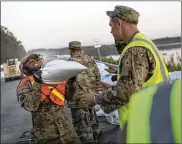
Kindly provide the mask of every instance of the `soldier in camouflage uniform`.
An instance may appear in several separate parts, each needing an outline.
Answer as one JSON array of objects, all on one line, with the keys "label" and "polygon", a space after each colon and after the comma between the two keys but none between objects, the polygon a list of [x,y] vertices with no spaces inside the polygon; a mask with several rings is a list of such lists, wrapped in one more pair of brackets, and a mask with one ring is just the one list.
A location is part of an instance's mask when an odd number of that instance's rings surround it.
[{"label": "soldier in camouflage uniform", "polygon": [[[23,59],[20,65],[20,70],[26,75],[21,80],[17,88],[17,95],[18,101],[20,104],[26,111],[31,112],[32,116],[32,121],[33,127],[31,133],[31,135],[32,143],[39,144],[80,144],[80,142],[75,130],[72,124],[69,120],[64,112],[64,107],[62,104],[61,106],[56,104],[51,101],[49,97],[46,97],[44,101],[41,101],[42,91],[41,86],[42,88],[42,83],[40,67],[41,67],[40,62],[40,58],[35,54],[31,54],[29,55]],[[28,78],[32,76],[32,74],[34,79],[34,83],[29,79],[25,79]]]},{"label": "soldier in camouflage uniform", "polygon": [[68,106],[71,110],[73,123],[81,142],[84,144],[85,143],[92,143],[92,144],[97,142],[99,132],[98,129],[99,124],[95,109],[94,107],[88,107],[87,103],[83,100],[90,91],[90,88],[94,85],[100,82],[100,74],[97,66],[92,57],[88,56],[89,55],[84,54],[84,52],[81,48],[81,43],[77,41],[73,41],[69,43],[69,48],[71,57],[70,60],[80,63],[89,68],[89,70],[87,70],[68,80],[66,90],[66,96],[69,97]]},{"label": "soldier in camouflage uniform", "polygon": [[[139,47],[134,46],[134,47],[128,49],[124,54],[121,60],[121,65],[117,66],[121,68],[120,73],[120,77],[118,81],[117,82],[117,86],[114,86],[100,94],[96,94],[92,91],[89,95],[88,93],[86,100],[89,105],[92,106],[96,104],[99,104],[104,111],[104,112],[109,113],[127,104],[128,104],[130,96],[134,93],[141,90],[144,83],[146,81],[150,78],[151,78],[154,73],[155,67],[156,65],[154,57],[152,53],[147,48],[143,47]],[[139,15],[139,13],[133,9],[125,6],[116,6],[114,11],[108,11],[106,12],[110,19],[111,32],[113,36],[117,41],[121,41],[122,40],[127,44],[131,43],[130,42],[139,31],[137,27]]]}]

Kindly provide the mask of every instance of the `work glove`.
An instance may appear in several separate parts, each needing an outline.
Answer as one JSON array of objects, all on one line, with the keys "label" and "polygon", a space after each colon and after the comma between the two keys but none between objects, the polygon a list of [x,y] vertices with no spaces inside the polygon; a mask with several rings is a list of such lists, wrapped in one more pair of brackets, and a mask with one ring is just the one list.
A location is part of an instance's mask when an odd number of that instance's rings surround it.
[{"label": "work glove", "polygon": [[117,75],[113,75],[111,78],[111,80],[114,81],[112,82],[117,81]]},{"label": "work glove", "polygon": [[43,83],[41,73],[42,75],[42,71],[41,70],[37,70],[33,72],[33,74],[34,80],[38,83]]},{"label": "work glove", "polygon": [[76,76],[72,76],[74,77],[70,78],[70,81],[74,81],[72,82],[76,81]]},{"label": "work glove", "polygon": [[76,76],[73,77],[68,80],[68,84],[72,90],[73,91],[75,91],[76,87]]}]

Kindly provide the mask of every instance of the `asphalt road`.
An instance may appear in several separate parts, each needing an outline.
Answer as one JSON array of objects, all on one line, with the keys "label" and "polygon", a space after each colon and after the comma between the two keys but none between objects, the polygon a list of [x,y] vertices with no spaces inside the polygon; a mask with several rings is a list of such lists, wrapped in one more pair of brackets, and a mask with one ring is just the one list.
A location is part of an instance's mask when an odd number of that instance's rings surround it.
[{"label": "asphalt road", "polygon": [[17,101],[16,92],[16,87],[19,81],[17,80],[9,82],[4,82],[4,80],[1,80],[1,143],[13,143],[17,141],[21,134],[25,131],[26,131],[30,130],[31,126],[31,117],[30,113],[26,112],[25,110],[21,108]]},{"label": "asphalt road", "polygon": [[[17,141],[25,139],[25,141],[27,141],[29,137],[28,133],[24,133],[30,130],[32,125],[31,120],[31,115],[28,111],[27,113],[23,108],[21,108],[17,101],[16,92],[16,86],[18,85],[19,81],[19,80],[12,81],[8,82],[4,82],[4,80],[1,80],[1,143],[4,144],[9,144],[16,143]],[[121,134],[120,133],[120,129],[118,126],[112,125],[107,122],[104,117],[100,117],[102,118],[99,118],[100,123],[100,127],[104,133],[100,136],[100,140],[99,140],[101,144],[112,143],[119,143],[120,141]],[[69,109],[67,113],[69,118],[71,118],[70,117]],[[24,134],[28,136],[23,136]]]}]

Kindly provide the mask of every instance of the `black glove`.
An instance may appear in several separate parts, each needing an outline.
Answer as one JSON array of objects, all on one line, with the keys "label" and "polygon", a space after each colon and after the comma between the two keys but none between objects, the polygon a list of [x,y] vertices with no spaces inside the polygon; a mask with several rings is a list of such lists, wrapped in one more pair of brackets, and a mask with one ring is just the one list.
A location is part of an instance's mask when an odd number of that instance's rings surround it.
[{"label": "black glove", "polygon": [[111,80],[114,81],[112,82],[117,81],[117,75],[113,75],[111,78]]},{"label": "black glove", "polygon": [[41,70],[37,70],[33,72],[33,76],[36,82],[39,83],[43,83],[41,73],[42,75],[42,71]]},{"label": "black glove", "polygon": [[69,81],[74,82],[76,81],[76,76],[75,76],[71,78],[70,77]]}]

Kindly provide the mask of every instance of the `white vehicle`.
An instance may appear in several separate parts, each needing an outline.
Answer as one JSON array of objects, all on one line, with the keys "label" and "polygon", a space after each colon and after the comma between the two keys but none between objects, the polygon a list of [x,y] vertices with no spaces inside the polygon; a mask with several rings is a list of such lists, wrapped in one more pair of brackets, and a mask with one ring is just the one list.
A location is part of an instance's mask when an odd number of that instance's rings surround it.
[{"label": "white vehicle", "polygon": [[19,59],[10,59],[6,61],[8,62],[3,64],[4,78],[6,82],[10,80],[17,79],[19,79],[21,77],[21,73],[19,69],[20,61],[17,60]]}]

